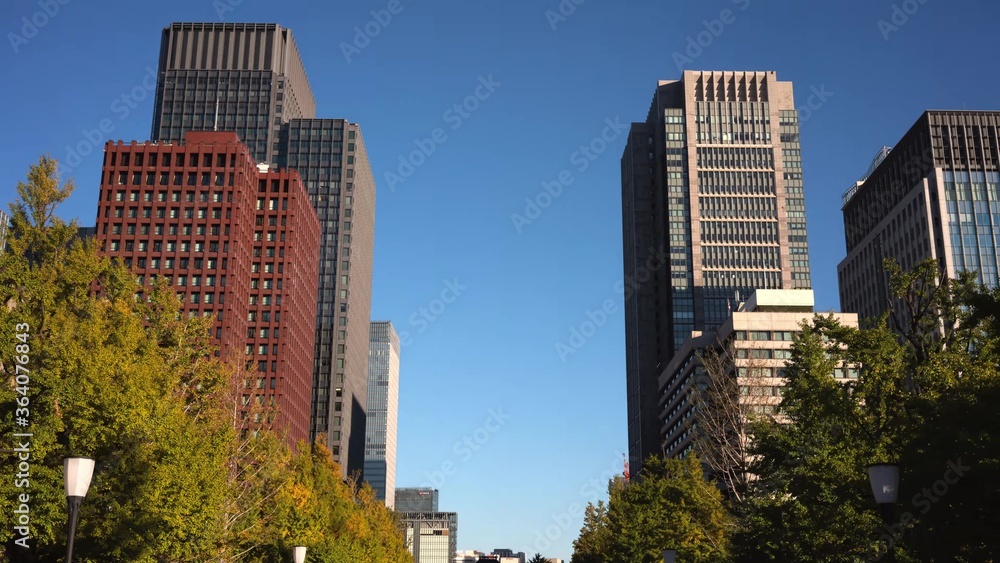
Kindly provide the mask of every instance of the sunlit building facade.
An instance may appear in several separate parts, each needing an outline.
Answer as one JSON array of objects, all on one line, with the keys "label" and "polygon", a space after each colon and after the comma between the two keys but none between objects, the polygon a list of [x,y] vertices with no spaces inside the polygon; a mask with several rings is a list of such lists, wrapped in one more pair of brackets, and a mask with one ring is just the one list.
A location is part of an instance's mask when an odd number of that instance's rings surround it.
[{"label": "sunlit building facade", "polygon": [[630,468],[637,473],[644,457],[661,454],[658,376],[694,331],[716,331],[728,317],[733,300],[744,299],[756,289],[811,289],[798,116],[791,82],[779,81],[775,72],[684,72],[680,80],[659,81],[646,121],[632,124],[622,161],[627,407]]}]

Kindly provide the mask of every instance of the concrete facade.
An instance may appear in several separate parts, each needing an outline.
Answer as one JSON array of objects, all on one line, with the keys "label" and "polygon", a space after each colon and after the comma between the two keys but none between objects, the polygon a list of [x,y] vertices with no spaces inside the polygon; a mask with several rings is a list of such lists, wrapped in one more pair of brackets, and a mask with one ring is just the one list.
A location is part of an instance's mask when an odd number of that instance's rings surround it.
[{"label": "concrete facade", "polygon": [[859,314],[863,320],[876,318],[889,308],[888,276],[883,266],[883,259],[893,258],[907,271],[925,259],[934,259],[951,278],[964,269],[979,271],[979,282],[989,287],[997,287],[1000,240],[1000,112],[972,111],[929,111],[924,113],[884,159],[867,176],[844,194],[843,205],[847,255],[838,266],[841,309]]},{"label": "concrete facade", "polygon": [[[693,334],[660,374],[658,381],[660,392],[659,433],[663,456],[680,458],[694,450],[699,418],[695,403],[696,384],[707,374],[700,358],[705,351],[713,349],[726,356],[729,373],[736,378],[740,395],[738,404],[746,406],[748,412],[773,416],[780,401],[785,380],[784,369],[790,357],[793,336],[801,330],[800,323],[814,318],[812,290],[759,291],[731,314],[717,331]],[[844,326],[858,327],[858,315],[850,313],[835,313],[834,317]],[[858,370],[841,367],[832,375],[841,380],[858,378]],[[730,347],[735,351],[735,358],[728,355]]]},{"label": "concrete facade", "polygon": [[638,473],[644,458],[661,452],[657,377],[694,331],[714,331],[727,319],[731,302],[758,289],[811,288],[798,119],[791,82],[778,81],[775,72],[684,72],[681,80],[659,81],[646,121],[632,124],[622,161],[623,241],[625,288],[625,310],[629,461],[633,472]]},{"label": "concrete facade", "polygon": [[423,512],[413,513],[396,511],[400,516],[405,532],[406,541],[410,552],[414,557],[414,563],[451,563],[457,551],[457,513],[451,512]]}]

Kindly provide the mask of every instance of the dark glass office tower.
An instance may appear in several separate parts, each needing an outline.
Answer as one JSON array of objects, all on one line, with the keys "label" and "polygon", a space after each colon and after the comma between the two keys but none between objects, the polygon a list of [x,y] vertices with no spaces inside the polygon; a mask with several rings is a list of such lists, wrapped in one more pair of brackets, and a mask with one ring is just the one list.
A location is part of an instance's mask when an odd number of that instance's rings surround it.
[{"label": "dark glass office tower", "polygon": [[257,163],[275,165],[279,155],[278,137],[282,125],[292,119],[315,117],[315,101],[290,30],[273,24],[199,23],[174,23],[163,30],[151,138],[160,141],[181,142],[185,131],[233,131],[249,147]]},{"label": "dark glass office tower", "polygon": [[632,124],[622,163],[623,230],[629,455],[632,472],[640,470],[642,460],[652,454],[661,455],[657,377],[693,331],[714,331],[724,321],[740,299],[746,299],[756,289],[811,289],[798,123],[791,82],[778,82],[774,72],[707,72],[685,71],[681,80],[659,81],[646,121]]},{"label": "dark glass office tower", "polygon": [[310,431],[312,439],[324,433],[335,458],[345,471],[359,476],[363,469],[374,221],[375,185],[358,124],[341,119],[315,119],[316,104],[291,31],[275,24],[174,23],[163,30],[152,132],[153,140],[178,142],[188,130],[234,131],[250,149],[257,163],[298,170],[323,229],[320,265]]},{"label": "dark glass office tower", "polygon": [[336,460],[345,465],[351,474],[363,472],[364,462],[371,300],[372,260],[374,245],[375,185],[359,125],[341,119],[303,119],[291,121],[282,129],[278,166],[297,170],[304,179],[324,232],[321,254],[316,349],[314,372],[312,435],[324,434]]},{"label": "dark glass office tower", "polygon": [[842,311],[858,313],[864,322],[875,319],[888,309],[890,298],[888,276],[882,261],[891,257],[907,272],[924,260],[935,259],[948,276],[954,278],[962,271],[978,271],[978,282],[991,288],[1000,285],[1000,121],[1000,111],[926,111],[892,149],[880,151],[869,172],[843,195],[843,213],[848,256],[837,266]]}]

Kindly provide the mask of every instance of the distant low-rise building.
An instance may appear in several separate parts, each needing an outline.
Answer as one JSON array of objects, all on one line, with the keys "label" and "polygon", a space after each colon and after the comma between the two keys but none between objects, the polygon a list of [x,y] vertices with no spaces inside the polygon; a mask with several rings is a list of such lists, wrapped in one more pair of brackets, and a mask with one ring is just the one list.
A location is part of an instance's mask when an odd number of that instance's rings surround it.
[{"label": "distant low-rise building", "polygon": [[439,493],[438,489],[426,488],[396,488],[394,494],[394,509],[398,512],[402,513],[419,512],[438,512],[438,497]]},{"label": "distant low-rise building", "polygon": [[453,563],[453,558],[457,550],[457,513],[451,512],[415,512],[411,513],[400,513],[401,520],[404,528],[407,546],[414,558],[414,563]]},{"label": "distant low-rise building", "polygon": [[493,555],[498,556],[500,563],[526,563],[526,554],[523,552],[515,552],[511,549],[503,548],[495,548],[493,551]]}]

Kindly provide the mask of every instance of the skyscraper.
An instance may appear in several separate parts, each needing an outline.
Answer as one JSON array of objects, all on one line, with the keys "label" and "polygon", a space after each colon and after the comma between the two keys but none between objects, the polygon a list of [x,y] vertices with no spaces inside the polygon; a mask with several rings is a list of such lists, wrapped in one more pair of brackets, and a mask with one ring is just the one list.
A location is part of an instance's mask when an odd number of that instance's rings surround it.
[{"label": "skyscraper", "polygon": [[883,155],[862,181],[855,184],[842,196],[847,255],[838,266],[841,307],[846,312],[856,312],[863,320],[877,317],[889,307],[888,277],[883,265],[884,258],[893,258],[907,271],[924,259],[935,259],[951,278],[964,269],[979,272],[979,283],[997,288],[1000,231],[1000,111],[926,111],[889,153]]},{"label": "skyscraper", "polygon": [[[164,279],[182,301],[185,315],[215,318],[213,335],[220,346],[220,356],[237,361],[249,361],[257,370],[243,381],[242,405],[249,416],[255,405],[278,407],[277,428],[287,432],[290,444],[308,438],[312,364],[320,227],[298,174],[292,170],[261,172],[246,148],[233,133],[189,132],[184,143],[106,143],[96,229],[104,254],[120,259],[134,273],[144,288]],[[248,424],[273,422],[258,418],[248,420]],[[136,296],[141,299],[147,290],[142,288]]]},{"label": "skyscraper", "polygon": [[234,131],[245,141],[256,161],[299,171],[323,229],[319,267],[310,438],[326,435],[328,445],[346,474],[359,475],[363,471],[374,221],[375,185],[359,125],[342,119],[316,119],[316,103],[291,31],[273,24],[202,23],[173,23],[163,31],[152,133],[155,140],[178,141],[187,130]]},{"label": "skyscraper", "polygon": [[276,24],[229,23],[174,23],[163,29],[162,34],[151,138],[155,140],[179,142],[187,130],[215,130],[236,132],[259,164],[277,165],[279,149],[278,140],[282,125],[295,118],[315,118],[316,103],[291,32]]},{"label": "skyscraper", "polygon": [[325,434],[334,456],[353,475],[363,473],[365,453],[365,433],[368,378],[372,270],[373,264],[375,208],[375,185],[359,125],[339,119],[303,119],[292,121],[283,128],[280,140],[279,166],[299,170],[325,232],[321,250],[312,422],[312,436]]},{"label": "skyscraper", "polygon": [[396,441],[398,407],[400,343],[391,321],[372,321],[370,327],[370,345],[368,379],[366,437],[364,478],[374,489],[379,500],[383,500],[389,508],[393,508],[395,499]]},{"label": "skyscraper", "polygon": [[681,80],[659,81],[646,121],[632,124],[622,160],[623,226],[629,459],[633,472],[639,471],[642,460],[652,454],[661,455],[657,377],[693,331],[714,331],[727,318],[736,300],[747,297],[756,289],[811,289],[798,123],[791,83],[778,81],[774,72],[707,72],[685,71]]}]

